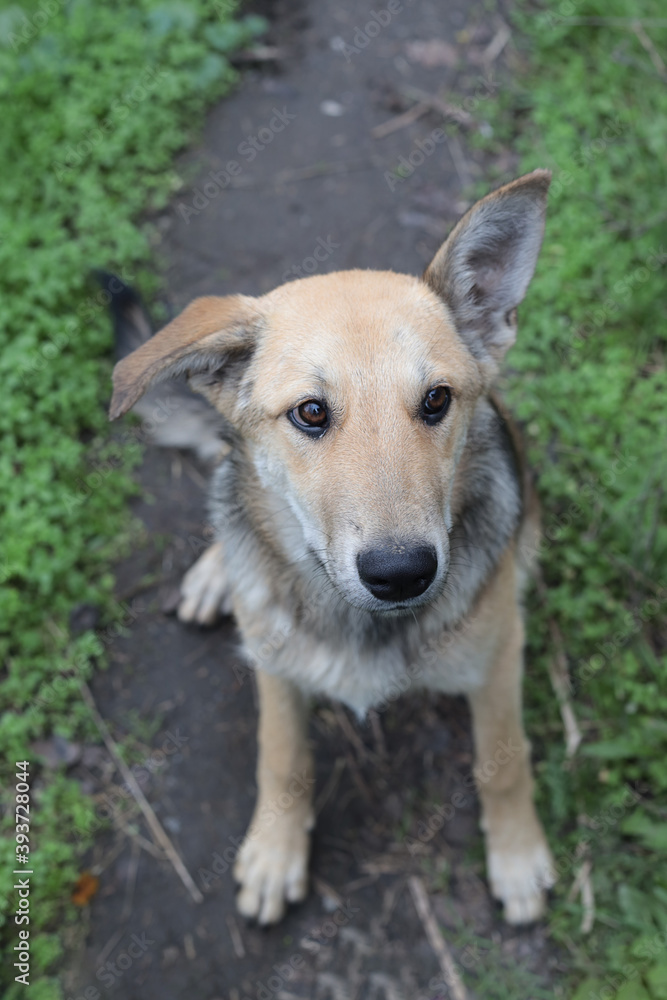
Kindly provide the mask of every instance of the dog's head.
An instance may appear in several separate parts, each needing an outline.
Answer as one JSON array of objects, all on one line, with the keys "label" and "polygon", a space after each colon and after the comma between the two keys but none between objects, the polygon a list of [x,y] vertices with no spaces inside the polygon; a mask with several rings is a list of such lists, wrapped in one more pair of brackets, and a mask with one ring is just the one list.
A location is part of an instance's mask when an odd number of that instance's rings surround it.
[{"label": "dog's head", "polygon": [[283,500],[309,548],[316,553],[335,586],[350,604],[380,613],[407,611],[430,600],[442,590],[449,562],[449,536],[455,476],[476,402],[490,387],[504,355],[516,336],[516,310],[532,278],[542,239],[550,173],[539,170],[499,189],[472,207],[439,250],[421,279],[389,272],[348,271],[294,281],[260,298],[241,296],[198,298],[174,321],[116,366],[110,416],[116,418],[131,408],[151,384],[184,372],[242,435],[262,486]]}]

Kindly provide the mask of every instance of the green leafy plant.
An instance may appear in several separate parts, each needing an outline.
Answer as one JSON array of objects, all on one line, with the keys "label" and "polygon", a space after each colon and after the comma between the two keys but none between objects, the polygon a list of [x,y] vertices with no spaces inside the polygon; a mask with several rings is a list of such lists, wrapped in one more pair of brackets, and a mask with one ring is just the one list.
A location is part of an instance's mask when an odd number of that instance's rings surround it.
[{"label": "green leafy plant", "polygon": [[[71,0],[66,3],[30,2],[0,10],[0,95],[3,105],[0,153],[6,166],[0,187],[0,368],[4,390],[0,399],[0,704],[0,750],[3,817],[0,856],[3,872],[14,870],[14,763],[32,755],[31,859],[35,869],[31,898],[31,995],[38,1000],[55,1000],[61,992],[51,970],[62,951],[59,930],[78,919],[70,895],[87,837],[73,834],[92,827],[89,803],[62,773],[44,770],[28,749],[38,736],[91,737],[94,731],[79,695],[79,680],[89,678],[96,663],[103,663],[105,627],[123,619],[111,598],[110,564],[133,534],[125,503],[133,488],[130,473],[141,451],[136,443],[110,444],[104,402],[108,398],[111,348],[106,296],[87,280],[91,266],[107,266],[151,291],[156,282],[144,269],[150,258],[150,228],[138,225],[140,214],[162,208],[181,182],[172,165],[175,152],[192,139],[205,107],[229,88],[236,76],[226,56],[265,28],[260,18],[232,19],[234,3],[209,0],[120,0],[109,6]],[[0,895],[0,937],[11,950],[16,940],[16,894],[6,879]],[[69,626],[71,611],[82,602],[100,608],[102,627],[75,637]],[[8,1000],[24,991],[7,962],[3,968]]]},{"label": "green leafy plant", "polygon": [[[519,152],[521,173],[539,166],[553,169],[546,239],[536,278],[521,310],[519,341],[511,353],[507,393],[524,425],[543,503],[544,542],[539,550],[546,593],[530,597],[527,669],[527,713],[539,763],[540,810],[547,821],[560,876],[551,917],[552,936],[571,952],[577,1000],[602,997],[663,997],[667,946],[667,879],[665,823],[667,816],[667,496],[667,370],[665,364],[664,280],[667,246],[661,192],[665,189],[667,90],[655,58],[667,41],[664,12],[657,2],[576,0],[543,6],[521,3],[514,16],[515,39],[528,65],[483,112],[493,127],[493,138],[480,140],[491,150],[511,146]],[[584,740],[572,759],[566,757],[557,703],[547,676],[547,661],[555,656],[553,625],[562,637],[571,680],[570,696]],[[582,934],[583,903],[569,892],[584,863],[589,863],[596,910],[591,932]]]}]

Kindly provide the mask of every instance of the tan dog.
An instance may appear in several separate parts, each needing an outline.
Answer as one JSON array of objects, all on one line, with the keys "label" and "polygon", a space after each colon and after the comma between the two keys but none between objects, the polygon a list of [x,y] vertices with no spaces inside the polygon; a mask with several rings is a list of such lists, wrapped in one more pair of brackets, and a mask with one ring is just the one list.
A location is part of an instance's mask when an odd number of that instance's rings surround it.
[{"label": "tan dog", "polygon": [[[219,539],[186,576],[180,615],[187,620],[209,620],[225,601],[233,608],[249,661],[256,666],[260,699],[258,797],[255,813],[236,865],[240,913],[270,924],[306,892],[312,806],[309,788],[314,765],[307,740],[308,696],[326,694],[351,706],[360,716],[412,685],[467,695],[471,703],[490,886],[512,924],[539,917],[553,870],[548,847],[533,805],[529,750],[521,722],[521,685],[524,632],[520,604],[527,552],[535,550],[536,509],[519,462],[515,434],[491,393],[500,363],[516,336],[516,311],[532,277],[541,244],[550,174],[540,169],[480,200],[460,221],[420,279],[388,272],[350,271],[291,282],[262,297],[201,298],[115,368],[111,418],[125,414],[155,382],[185,373],[222,415],[231,452],[215,472],[211,500]],[[275,803],[287,806],[276,819]]]}]

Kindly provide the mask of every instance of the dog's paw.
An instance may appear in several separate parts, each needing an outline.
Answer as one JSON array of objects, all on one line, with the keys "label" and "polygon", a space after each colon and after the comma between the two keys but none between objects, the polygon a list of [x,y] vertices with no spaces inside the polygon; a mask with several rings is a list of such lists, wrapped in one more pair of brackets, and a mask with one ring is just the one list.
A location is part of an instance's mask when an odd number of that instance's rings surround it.
[{"label": "dog's paw", "polygon": [[262,925],[278,922],[284,914],[286,902],[299,902],[306,897],[308,886],[308,864],[310,841],[308,825],[284,815],[268,829],[251,828],[241,846],[234,870],[234,878],[241,884],[237,899],[237,908],[244,917],[257,920]]},{"label": "dog's paw", "polygon": [[184,622],[194,622],[205,625],[213,624],[219,616],[231,613],[232,609],[228,594],[227,579],[224,566],[222,547],[220,543],[215,543],[209,547],[184,576],[181,586],[181,599],[177,613],[180,620]]},{"label": "dog's paw", "polygon": [[546,841],[540,838],[530,846],[487,850],[487,872],[492,895],[503,903],[505,920],[512,925],[526,924],[539,919],[545,911],[546,892],[556,881],[554,863]]}]

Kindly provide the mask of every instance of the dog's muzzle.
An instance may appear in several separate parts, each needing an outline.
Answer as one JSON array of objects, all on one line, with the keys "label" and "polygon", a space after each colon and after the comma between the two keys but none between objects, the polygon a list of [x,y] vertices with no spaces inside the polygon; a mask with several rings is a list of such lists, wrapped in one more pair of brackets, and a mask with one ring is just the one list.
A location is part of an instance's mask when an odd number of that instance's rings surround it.
[{"label": "dog's muzzle", "polygon": [[383,601],[402,602],[419,596],[425,592],[435,578],[438,564],[436,552],[432,546],[413,546],[397,543],[392,543],[387,545],[360,552],[357,557],[357,567],[360,579],[366,589],[376,598]]}]

